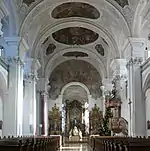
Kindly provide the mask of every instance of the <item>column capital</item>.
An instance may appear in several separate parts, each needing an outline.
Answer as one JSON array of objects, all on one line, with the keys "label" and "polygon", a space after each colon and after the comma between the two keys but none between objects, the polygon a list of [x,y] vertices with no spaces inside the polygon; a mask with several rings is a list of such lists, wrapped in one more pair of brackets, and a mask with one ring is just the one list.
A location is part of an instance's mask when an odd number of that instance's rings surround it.
[{"label": "column capital", "polygon": [[9,65],[14,65],[18,64],[22,66],[23,67],[24,66],[24,62],[19,58],[21,57],[16,57],[18,56],[14,57],[16,56],[12,57],[8,57],[7,60]]},{"label": "column capital", "polygon": [[5,55],[8,57],[19,56],[23,61],[24,57],[24,53],[29,49],[28,45],[24,39],[24,38],[19,37],[15,36],[17,37],[4,37],[4,39],[6,43],[8,48],[7,47],[7,52],[9,52]]},{"label": "column capital", "polygon": [[132,61],[137,63],[137,61],[139,65],[139,63],[141,64],[145,59],[145,46],[146,48],[145,43],[145,39],[143,38],[128,38],[125,43],[122,50],[123,50],[125,58],[126,58],[128,62],[129,61],[132,59]]},{"label": "column capital", "polygon": [[49,82],[48,78],[44,77],[40,77],[38,81],[37,90],[45,92],[49,91],[48,90],[48,86],[49,88],[48,84]]},{"label": "column capital", "polygon": [[25,82],[27,82],[31,83],[32,81],[37,82],[38,80],[37,74],[25,74],[24,77]]}]

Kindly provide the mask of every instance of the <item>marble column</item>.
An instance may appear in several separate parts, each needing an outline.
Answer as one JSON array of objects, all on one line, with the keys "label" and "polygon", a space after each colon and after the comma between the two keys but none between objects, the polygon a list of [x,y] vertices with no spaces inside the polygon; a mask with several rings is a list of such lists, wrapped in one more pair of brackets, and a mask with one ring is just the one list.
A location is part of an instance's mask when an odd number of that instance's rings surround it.
[{"label": "marble column", "polygon": [[[27,49],[24,44],[23,45],[20,37],[5,37],[5,39],[7,47],[6,49],[7,53],[6,57],[8,58],[9,70],[8,89],[8,94],[7,98],[4,102],[4,114],[3,135],[7,136],[8,135],[13,135],[15,136],[20,135],[21,137],[22,133],[23,117],[23,67],[24,65],[23,58],[24,57],[20,56],[20,52],[26,51]],[[21,44],[22,45],[19,50],[19,45]]]},{"label": "marble column", "polygon": [[129,93],[128,95],[129,103],[131,110],[131,122],[130,135],[135,136],[145,136],[146,134],[146,119],[145,104],[142,92],[142,84],[141,67],[140,67],[143,62],[144,62],[145,54],[145,39],[135,38],[129,38],[125,44],[124,49],[124,55],[127,61],[128,75],[129,76],[128,83]]},{"label": "marble column", "polygon": [[37,98],[38,102],[37,106],[38,112],[37,111],[38,117],[37,126],[39,130],[38,131],[39,134],[42,135],[40,134],[44,135],[48,135],[48,91],[47,93],[48,85],[48,79],[46,78],[40,78],[38,82],[37,89]]}]

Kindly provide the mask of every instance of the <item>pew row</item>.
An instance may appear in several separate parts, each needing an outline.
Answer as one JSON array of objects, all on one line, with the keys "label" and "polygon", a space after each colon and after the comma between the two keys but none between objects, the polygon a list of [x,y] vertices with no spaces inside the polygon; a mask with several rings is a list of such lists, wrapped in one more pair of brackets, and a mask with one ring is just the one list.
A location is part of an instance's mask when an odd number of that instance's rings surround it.
[{"label": "pew row", "polygon": [[135,137],[137,138],[127,137],[118,137],[102,136],[91,136],[89,140],[89,144],[92,150],[95,151],[143,151],[141,150],[146,151],[150,151],[150,140],[149,138]]},{"label": "pew row", "polygon": [[3,139],[0,139],[0,150],[3,151],[3,150],[8,151],[55,151],[59,149],[60,145],[60,137],[46,137],[39,136],[35,137],[16,137],[18,138],[12,137],[7,137],[9,138],[4,137]]}]

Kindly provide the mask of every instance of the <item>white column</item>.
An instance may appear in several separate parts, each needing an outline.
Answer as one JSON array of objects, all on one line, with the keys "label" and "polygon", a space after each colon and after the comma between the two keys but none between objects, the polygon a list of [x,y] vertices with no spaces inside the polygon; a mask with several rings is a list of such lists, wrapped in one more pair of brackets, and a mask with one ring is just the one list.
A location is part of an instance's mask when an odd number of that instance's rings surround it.
[{"label": "white column", "polygon": [[145,136],[146,134],[146,120],[145,105],[143,96],[142,91],[142,81],[141,70],[140,66],[144,60],[145,59],[144,54],[145,56],[145,39],[135,38],[129,38],[126,43],[124,47],[125,58],[126,58],[128,62],[127,64],[128,68],[129,79],[128,81],[130,93],[129,94],[129,101],[133,102],[131,104],[131,115],[132,121],[131,119],[132,124],[131,131],[131,135],[136,136]]},{"label": "white column", "polygon": [[11,58],[9,61],[9,80],[8,101],[7,99],[4,108],[4,135],[13,135],[17,136],[18,135],[22,135],[22,128],[23,110],[23,65],[20,59],[18,58]]},{"label": "white column", "polygon": [[29,105],[31,101],[30,99],[31,97],[31,90],[30,92],[31,87],[31,83],[28,79],[24,79],[24,94],[25,92],[24,97],[24,98],[23,102],[24,100],[23,105],[23,134],[24,136],[28,136],[30,133],[30,128],[29,117],[30,113],[29,115],[30,111]]},{"label": "white column", "polygon": [[45,121],[44,126],[45,136],[48,136],[48,93],[44,94],[44,123]]},{"label": "white column", "polygon": [[[44,110],[44,117],[42,117],[42,116],[38,114],[37,116],[38,118],[37,125],[38,129],[42,129],[40,128],[40,124],[43,128],[44,125],[44,135],[48,135],[48,91],[47,93],[48,87],[48,78],[40,78],[38,82],[37,89],[38,91],[37,96],[38,102],[37,106],[40,114],[41,112],[42,114],[42,110]],[[41,108],[41,106],[44,102],[43,108]],[[44,118],[44,122],[43,120],[42,118]]]},{"label": "white column", "polygon": [[24,50],[19,50],[19,45],[23,42],[19,41],[22,39],[19,37],[10,37],[5,39],[7,45],[7,49],[6,50],[8,59],[9,67],[9,74],[8,91],[8,95],[6,101],[5,99],[4,112],[4,130],[3,128],[4,135],[12,135],[17,136],[17,135],[21,136],[22,134],[23,115],[23,67],[24,63],[23,62],[23,58],[20,58],[19,53],[19,52],[25,50],[23,51],[27,50],[24,46],[23,44],[21,48]]},{"label": "white column", "polygon": [[[28,111],[29,112],[25,113],[25,108],[27,107],[24,107],[24,115],[24,119],[26,119],[24,122],[26,122],[27,119],[25,116],[28,115],[29,121],[26,123],[29,123],[27,130],[29,127],[30,133],[28,134],[33,135],[37,134],[36,133],[37,127],[36,128],[37,116],[37,109],[36,92],[36,84],[38,79],[37,76],[37,72],[38,70],[41,66],[38,60],[37,59],[29,58],[31,59],[27,59],[27,61],[25,69],[25,73],[24,78],[26,83],[26,87],[29,88],[24,90],[26,90],[25,93],[25,98],[24,102],[27,106],[28,104]],[[23,124],[27,125],[25,123]],[[28,103],[25,102],[27,101]]]}]

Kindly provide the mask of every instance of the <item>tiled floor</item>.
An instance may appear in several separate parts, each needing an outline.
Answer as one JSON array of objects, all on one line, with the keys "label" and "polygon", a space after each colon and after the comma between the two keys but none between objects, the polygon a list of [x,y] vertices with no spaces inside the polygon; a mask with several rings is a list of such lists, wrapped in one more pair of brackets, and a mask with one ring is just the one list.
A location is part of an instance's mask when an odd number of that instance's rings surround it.
[{"label": "tiled floor", "polygon": [[86,144],[68,144],[64,145],[64,146],[60,148],[60,151],[90,151],[90,149],[88,145]]}]

